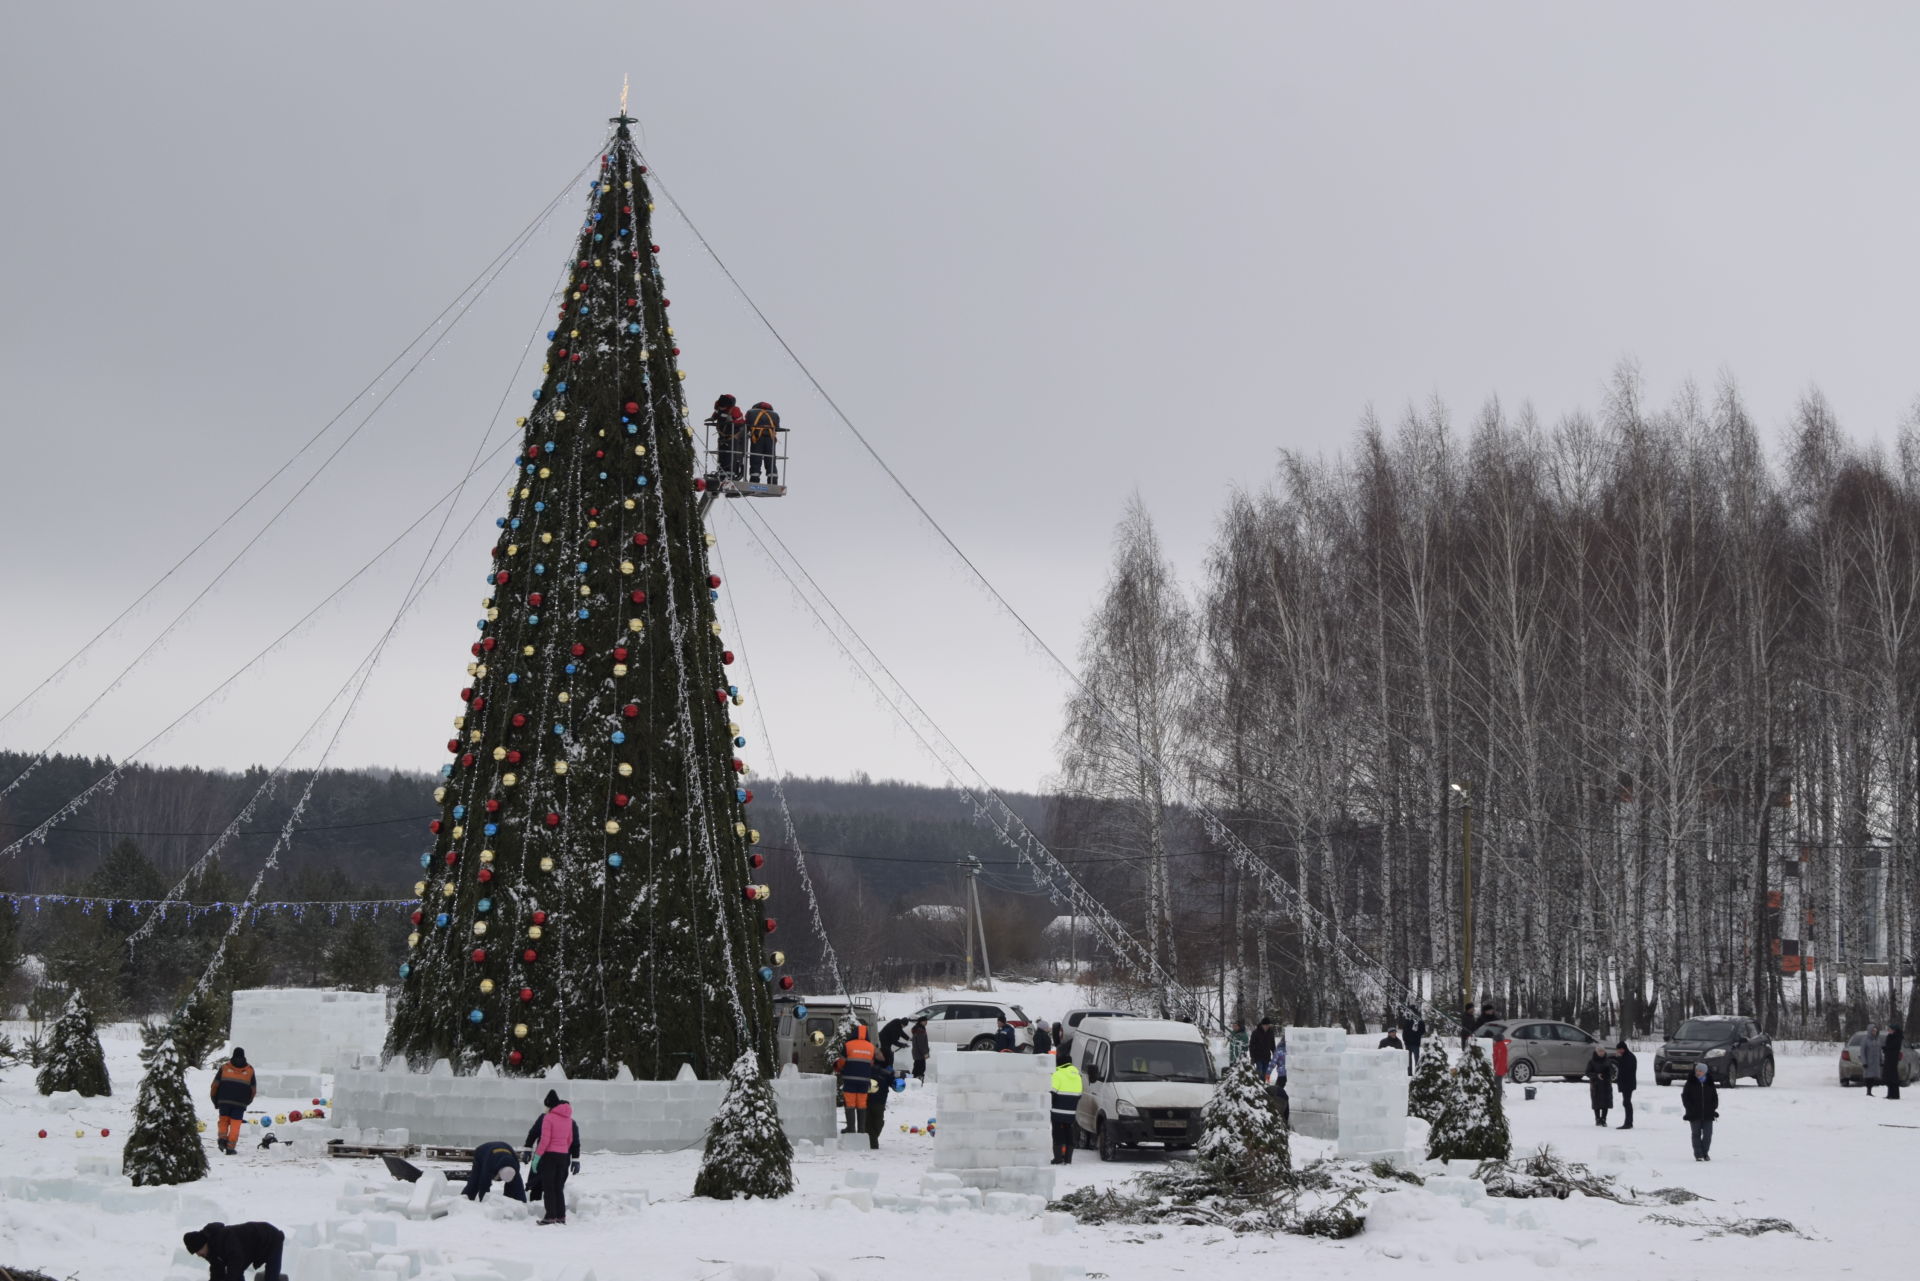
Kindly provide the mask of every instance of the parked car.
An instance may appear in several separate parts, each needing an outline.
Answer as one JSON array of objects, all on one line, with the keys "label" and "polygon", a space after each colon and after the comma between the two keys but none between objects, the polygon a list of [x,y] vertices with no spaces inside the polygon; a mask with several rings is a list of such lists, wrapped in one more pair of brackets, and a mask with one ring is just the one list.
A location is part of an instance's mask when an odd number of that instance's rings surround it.
[{"label": "parked car", "polygon": [[[1861,1084],[1863,1079],[1863,1048],[1867,1034],[1863,1031],[1852,1035],[1840,1051],[1839,1068],[1839,1082],[1842,1087]],[[1901,1053],[1900,1082],[1903,1087],[1913,1084],[1915,1066],[1914,1052],[1903,1045]]]},{"label": "parked car", "polygon": [[[826,1073],[832,1070],[826,1051],[850,1016],[868,1027],[870,1035],[878,1036],[879,1026],[877,1009],[869,998],[855,997],[850,1007],[846,998],[812,998],[802,1001],[792,997],[777,997],[774,1002],[776,1022],[776,1054],[778,1063],[794,1063],[802,1073]],[[813,1045],[811,1032],[822,1032],[824,1044]],[[804,1019],[795,1018],[797,1008],[807,1011]]]},{"label": "parked car", "polygon": [[1595,1047],[1603,1044],[1598,1037],[1565,1022],[1541,1020],[1511,1019],[1486,1023],[1475,1031],[1475,1037],[1495,1041],[1494,1052],[1489,1056],[1496,1065],[1504,1061],[1508,1077],[1516,1084],[1525,1084],[1538,1076],[1559,1075],[1570,1081],[1582,1079],[1590,1064]]},{"label": "parked car", "polygon": [[1760,1087],[1772,1085],[1775,1068],[1772,1039],[1744,1015],[1706,1015],[1684,1020],[1673,1037],[1659,1047],[1654,1060],[1654,1081],[1661,1087],[1691,1075],[1697,1062],[1705,1061],[1714,1080],[1724,1086],[1734,1086],[1741,1077],[1752,1077]]},{"label": "parked car", "polygon": [[934,1001],[906,1017],[909,1024],[922,1017],[929,1020],[927,1029],[929,1042],[952,1044],[971,1050],[990,1050],[994,1048],[998,1019],[1005,1017],[1015,1030],[1016,1048],[1029,1053],[1033,1047],[1028,1017],[1018,1005],[971,997],[962,999]]},{"label": "parked car", "polygon": [[1120,1150],[1156,1142],[1169,1150],[1192,1149],[1202,1135],[1202,1113],[1217,1085],[1219,1075],[1203,1034],[1191,1023],[1129,1017],[1089,1017],[1079,1024],[1074,1057],[1085,1083],[1075,1118],[1084,1143],[1097,1147],[1102,1161],[1113,1161]]},{"label": "parked car", "polygon": [[1058,1047],[1065,1049],[1070,1047],[1079,1027],[1084,1020],[1090,1018],[1139,1018],[1143,1016],[1127,1011],[1093,1008],[1077,1008],[1067,1012],[1060,1021],[1062,1032]]}]

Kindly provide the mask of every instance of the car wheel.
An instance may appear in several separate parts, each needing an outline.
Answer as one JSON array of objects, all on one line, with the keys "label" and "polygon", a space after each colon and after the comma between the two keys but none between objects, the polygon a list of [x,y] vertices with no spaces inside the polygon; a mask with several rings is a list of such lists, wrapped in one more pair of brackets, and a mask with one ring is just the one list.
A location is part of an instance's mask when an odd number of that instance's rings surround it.
[{"label": "car wheel", "polygon": [[1530,1060],[1522,1059],[1510,1065],[1509,1076],[1513,1083],[1523,1085],[1531,1081],[1535,1074],[1534,1068]]},{"label": "car wheel", "polygon": [[992,1051],[997,1047],[994,1038],[990,1035],[976,1036],[966,1047],[969,1051]]},{"label": "car wheel", "polygon": [[1117,1159],[1117,1146],[1113,1139],[1111,1129],[1102,1117],[1097,1133],[1097,1144],[1099,1157],[1102,1162],[1111,1162]]},{"label": "car wheel", "polygon": [[1664,1088],[1671,1084],[1671,1079],[1667,1077],[1656,1074],[1654,1078],[1657,1087]]},{"label": "car wheel", "polygon": [[1842,1088],[1850,1088],[1854,1083],[1852,1080],[1844,1076],[1839,1078],[1839,1083]]},{"label": "car wheel", "polygon": [[1755,1078],[1757,1085],[1763,1088],[1770,1087],[1774,1080],[1775,1072],[1775,1065],[1773,1059],[1769,1056],[1761,1065]]}]

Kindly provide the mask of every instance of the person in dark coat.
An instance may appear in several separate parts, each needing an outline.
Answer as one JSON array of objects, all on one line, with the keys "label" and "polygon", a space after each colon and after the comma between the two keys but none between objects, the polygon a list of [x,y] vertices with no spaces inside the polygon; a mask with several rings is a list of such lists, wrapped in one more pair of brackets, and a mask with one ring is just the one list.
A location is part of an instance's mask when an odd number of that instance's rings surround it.
[{"label": "person in dark coat", "polygon": [[876,1059],[892,1066],[896,1051],[907,1046],[909,1042],[906,1020],[902,1018],[896,1018],[883,1025],[876,1047]]},{"label": "person in dark coat", "polygon": [[1249,1042],[1249,1053],[1257,1073],[1264,1081],[1275,1049],[1275,1034],[1270,1020],[1263,1016],[1251,1035]]},{"label": "person in dark coat", "polygon": [[1402,1013],[1400,1026],[1401,1038],[1408,1055],[1408,1075],[1413,1076],[1417,1070],[1421,1045],[1426,1033],[1424,1018],[1417,1006],[1408,1006]]},{"label": "person in dark coat", "polygon": [[1867,1097],[1872,1097],[1873,1088],[1881,1082],[1884,1058],[1881,1035],[1877,1024],[1868,1024],[1861,1049],[1862,1081]]},{"label": "person in dark coat", "polygon": [[510,1198],[525,1202],[527,1197],[520,1171],[520,1162],[516,1150],[505,1141],[494,1141],[476,1146],[474,1150],[473,1162],[462,1194],[469,1200],[483,1200],[496,1181],[504,1182],[503,1194]]},{"label": "person in dark coat", "polygon": [[910,1045],[913,1063],[912,1074],[916,1080],[924,1080],[926,1064],[929,1053],[929,1041],[926,1018],[920,1018],[914,1022],[910,1035]]},{"label": "person in dark coat", "polygon": [[1015,1031],[1007,1019],[1000,1017],[997,1022],[997,1027],[994,1035],[995,1047],[998,1052],[1011,1052],[1017,1049],[1017,1037]]},{"label": "person in dark coat", "polygon": [[1613,1101],[1612,1072],[1613,1067],[1604,1048],[1596,1044],[1585,1073],[1590,1089],[1590,1099],[1597,1126],[1605,1127],[1607,1113],[1611,1109]]},{"label": "person in dark coat", "polygon": [[213,1222],[196,1231],[187,1231],[182,1239],[188,1253],[208,1260],[210,1267],[210,1281],[244,1281],[248,1267],[260,1268],[259,1281],[287,1281],[281,1270],[285,1238],[281,1230],[266,1222],[255,1221],[233,1225]]},{"label": "person in dark coat", "polygon": [[1395,1029],[1389,1026],[1385,1030],[1385,1034],[1377,1046],[1378,1049],[1389,1049],[1397,1051],[1405,1050],[1405,1046],[1399,1038]]},{"label": "person in dark coat", "polygon": [[1681,1094],[1684,1118],[1689,1124],[1695,1161],[1709,1161],[1714,1122],[1718,1115],[1718,1090],[1705,1063],[1697,1063],[1693,1074],[1683,1085]]},{"label": "person in dark coat", "polygon": [[1044,1021],[1036,1020],[1033,1025],[1032,1040],[1032,1052],[1037,1055],[1051,1053],[1054,1048],[1054,1043],[1048,1029],[1049,1025]]},{"label": "person in dark coat", "polygon": [[875,1064],[871,1089],[864,1115],[864,1123],[871,1150],[879,1147],[879,1137],[884,1125],[886,1105],[897,1073],[890,1062],[880,1061]]},{"label": "person in dark coat", "polygon": [[747,431],[744,412],[738,408],[736,396],[725,394],[716,399],[713,412],[705,423],[715,430],[718,449],[718,472],[722,477],[738,479],[742,473],[747,443]]},{"label": "person in dark coat", "polygon": [[1633,1108],[1632,1097],[1637,1085],[1637,1059],[1623,1039],[1617,1044],[1614,1068],[1614,1083],[1619,1092],[1623,1115],[1623,1122],[1618,1128],[1622,1130],[1633,1129]]},{"label": "person in dark coat", "polygon": [[745,420],[749,438],[749,467],[750,479],[775,484],[779,482],[776,451],[777,433],[788,430],[780,425],[780,416],[767,401],[758,402],[747,412]]},{"label": "person in dark coat", "polygon": [[1886,1099],[1899,1100],[1901,1091],[1900,1078],[1900,1065],[1902,1060],[1903,1036],[1900,1024],[1890,1024],[1882,1046],[1882,1082],[1886,1088]]}]

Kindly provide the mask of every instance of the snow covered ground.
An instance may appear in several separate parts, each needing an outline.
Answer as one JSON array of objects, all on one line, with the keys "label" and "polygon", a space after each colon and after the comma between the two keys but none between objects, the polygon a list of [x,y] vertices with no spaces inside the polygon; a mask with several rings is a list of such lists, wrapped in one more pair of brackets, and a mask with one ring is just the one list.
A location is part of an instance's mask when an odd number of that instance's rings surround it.
[{"label": "snow covered ground", "polygon": [[[1781,1046],[1778,1084],[1725,1091],[1712,1164],[1692,1161],[1675,1089],[1642,1088],[1633,1132],[1594,1127],[1582,1085],[1544,1082],[1532,1103],[1507,1089],[1517,1151],[1545,1144],[1639,1189],[1684,1186],[1708,1199],[1664,1210],[1576,1198],[1567,1202],[1474,1199],[1457,1179],[1389,1195],[1362,1236],[1344,1242],[1242,1236],[1195,1228],[1062,1228],[1057,1219],[823,1207],[849,1172],[877,1172],[881,1191],[913,1192],[932,1159],[933,1140],[891,1130],[879,1151],[808,1151],[797,1160],[797,1194],[783,1202],[727,1204],[689,1198],[700,1153],[596,1157],[590,1133],[581,1176],[569,1183],[571,1218],[567,1227],[537,1228],[519,1205],[496,1196],[479,1206],[455,1198],[448,1218],[395,1224],[398,1244],[433,1248],[451,1277],[462,1260],[522,1260],[522,1276],[545,1277],[565,1263],[591,1265],[601,1281],[628,1277],[773,1281],[1077,1276],[1124,1278],[1220,1277],[1305,1271],[1328,1278],[1428,1275],[1485,1278],[1504,1268],[1651,1281],[1725,1277],[1891,1275],[1905,1271],[1912,1239],[1905,1174],[1920,1152],[1920,1093],[1894,1103],[1836,1085],[1837,1046]],[[138,1079],[135,1030],[121,1025],[103,1035],[117,1092],[111,1100],[42,1099],[24,1066],[0,1075],[0,1262],[86,1280],[165,1276],[184,1226],[177,1198],[128,1191],[122,1178],[74,1172],[109,1156],[116,1169]],[[293,1142],[290,1153],[259,1151],[254,1128],[240,1157],[214,1157],[212,1177],[185,1190],[233,1221],[262,1217],[288,1228],[342,1218],[337,1200],[388,1181],[375,1163],[333,1160],[301,1151],[301,1124],[274,1128]],[[1655,1212],[1696,1222],[1769,1216],[1791,1220],[1800,1235],[1715,1236],[1705,1227],[1654,1222]],[[1120,1179],[1162,1157],[1144,1155],[1110,1166],[1083,1152],[1062,1174],[1059,1190]],[[888,1121],[915,1125],[939,1113],[935,1086],[895,1098]],[[1032,1015],[1054,1017],[1081,1000],[1082,988],[1012,994]],[[908,1012],[930,994],[917,992],[882,998],[886,1014]],[[1296,1138],[1296,1162],[1331,1146]],[[310,1105],[310,1099],[262,1100],[277,1112]],[[195,1099],[205,1099],[207,1072],[191,1076]],[[538,1111],[536,1087],[529,1086],[528,1123]]]}]

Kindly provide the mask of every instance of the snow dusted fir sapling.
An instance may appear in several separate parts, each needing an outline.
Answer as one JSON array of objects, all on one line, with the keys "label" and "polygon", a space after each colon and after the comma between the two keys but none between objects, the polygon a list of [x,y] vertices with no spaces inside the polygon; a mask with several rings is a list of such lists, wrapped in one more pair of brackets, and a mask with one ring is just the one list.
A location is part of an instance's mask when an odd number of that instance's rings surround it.
[{"label": "snow dusted fir sapling", "polygon": [[1445,1050],[1437,1037],[1428,1040],[1423,1047],[1416,1072],[1408,1086],[1408,1114],[1432,1123],[1438,1119],[1451,1092],[1452,1080]]},{"label": "snow dusted fir sapling", "polygon": [[778,1198],[792,1193],[792,1147],[780,1124],[774,1092],[754,1053],[742,1053],[729,1074],[727,1094],[709,1126],[701,1167],[693,1195],[721,1199],[740,1197]]},{"label": "snow dusted fir sapling", "polygon": [[1511,1150],[1511,1137],[1502,1104],[1499,1085],[1487,1057],[1476,1041],[1468,1046],[1450,1077],[1451,1086],[1441,1113],[1430,1131],[1427,1156],[1439,1160],[1472,1160],[1507,1159]]},{"label": "snow dusted fir sapling", "polygon": [[81,994],[74,992],[62,1016],[51,1026],[37,1082],[39,1092],[45,1096],[60,1091],[74,1091],[84,1097],[111,1096],[111,1083],[91,1011]]},{"label": "snow dusted fir sapling", "polygon": [[208,1160],[200,1134],[200,1124],[184,1078],[187,1063],[169,1036],[144,1054],[147,1069],[138,1091],[132,1132],[123,1151],[123,1172],[137,1186],[181,1184],[197,1180],[208,1174]]},{"label": "snow dusted fir sapling", "polygon": [[1204,1131],[1196,1150],[1200,1162],[1210,1168],[1216,1177],[1248,1194],[1285,1183],[1291,1171],[1288,1132],[1276,1099],[1260,1079],[1250,1059],[1244,1059],[1228,1068],[1203,1111]]},{"label": "snow dusted fir sapling", "polygon": [[637,1078],[668,1079],[689,1063],[702,1078],[717,1077],[746,1052],[771,1069],[774,1026],[768,987],[784,980],[763,950],[773,929],[749,820],[743,731],[728,719],[740,702],[715,606],[723,583],[709,567],[696,454],[651,222],[648,180],[622,115],[597,171],[518,455],[477,621],[428,848],[424,849],[389,1050],[419,1067],[446,1057],[462,1072],[488,1061],[509,1074],[532,1075],[557,1064],[573,1077],[610,1079],[623,1063]]}]

